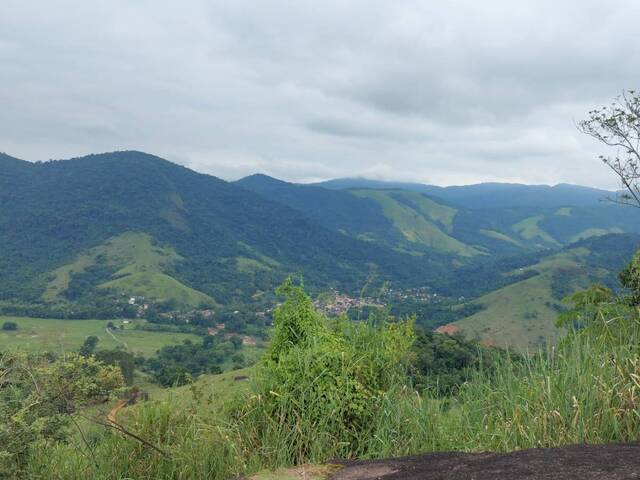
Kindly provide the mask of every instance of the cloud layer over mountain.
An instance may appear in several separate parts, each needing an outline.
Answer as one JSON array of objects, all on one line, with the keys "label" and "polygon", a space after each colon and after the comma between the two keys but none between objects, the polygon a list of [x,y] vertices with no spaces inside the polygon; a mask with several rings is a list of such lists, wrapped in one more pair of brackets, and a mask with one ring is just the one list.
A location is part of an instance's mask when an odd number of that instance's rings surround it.
[{"label": "cloud layer over mountain", "polygon": [[0,151],[31,160],[57,158],[118,149],[138,149],[156,153],[196,169],[230,179],[258,171],[294,181],[311,181],[347,175],[442,184],[500,181],[535,183],[568,182],[615,188],[615,181],[595,159],[601,148],[574,128],[591,108],[607,102],[625,88],[636,88],[640,72],[640,44],[635,41],[640,4],[623,1],[510,2],[493,0],[484,2],[284,1],[263,2],[112,0],[99,2],[4,0],[0,7]]}]

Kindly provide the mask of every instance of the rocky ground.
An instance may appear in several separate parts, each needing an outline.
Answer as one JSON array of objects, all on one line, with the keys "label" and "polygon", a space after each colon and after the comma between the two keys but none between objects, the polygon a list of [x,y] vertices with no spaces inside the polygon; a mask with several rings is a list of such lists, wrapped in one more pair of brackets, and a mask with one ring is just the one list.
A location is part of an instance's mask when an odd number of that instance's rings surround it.
[{"label": "rocky ground", "polygon": [[557,480],[561,479],[598,480],[640,479],[640,443],[628,444],[596,445],[577,445],[561,448],[524,450],[505,454],[491,453],[434,453],[394,459],[361,461],[336,461],[334,465],[316,466],[305,466],[251,477],[257,480],[401,480],[509,480],[526,479]]},{"label": "rocky ground", "polygon": [[352,462],[344,463],[345,467],[329,477],[333,480],[403,479],[440,480],[469,480],[560,479],[601,480],[640,479],[640,444],[630,444],[600,445],[578,445],[561,448],[524,450],[507,454],[487,453],[436,453],[389,460]]}]

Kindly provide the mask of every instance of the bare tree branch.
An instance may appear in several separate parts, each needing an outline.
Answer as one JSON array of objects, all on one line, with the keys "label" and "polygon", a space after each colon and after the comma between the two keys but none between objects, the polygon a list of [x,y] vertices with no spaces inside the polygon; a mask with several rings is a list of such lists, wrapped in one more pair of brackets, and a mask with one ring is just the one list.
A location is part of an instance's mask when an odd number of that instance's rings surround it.
[{"label": "bare tree branch", "polygon": [[578,123],[577,128],[583,133],[588,135],[606,145],[617,149],[615,156],[610,157],[600,156],[601,161],[611,169],[619,179],[621,187],[627,191],[614,200],[610,199],[614,203],[640,208],[640,94],[633,90],[622,92],[610,105],[590,111],[587,119]]}]

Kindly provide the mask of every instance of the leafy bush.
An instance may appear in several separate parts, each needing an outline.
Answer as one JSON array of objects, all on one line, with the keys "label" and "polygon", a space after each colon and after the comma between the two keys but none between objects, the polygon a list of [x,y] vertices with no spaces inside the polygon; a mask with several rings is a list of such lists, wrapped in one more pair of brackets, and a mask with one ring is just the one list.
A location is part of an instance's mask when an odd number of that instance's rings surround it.
[{"label": "leafy bush", "polygon": [[470,378],[471,370],[485,369],[490,370],[497,359],[507,353],[493,347],[484,347],[475,341],[466,340],[463,336],[459,335],[452,336],[421,329],[417,329],[416,339],[411,349],[413,355],[410,370],[414,388],[419,391],[435,397],[448,396],[456,393],[459,387]]},{"label": "leafy bush", "polygon": [[[345,318],[330,322],[314,310],[312,303],[301,287],[288,280],[278,290],[286,299],[275,313],[275,334],[270,348],[258,370],[253,394],[237,413],[243,435],[251,450],[270,459],[272,464],[286,464],[325,459],[329,456],[353,457],[364,452],[376,417],[386,396],[400,384],[400,365],[414,339],[411,321],[393,323],[378,318],[379,325],[348,322]],[[284,443],[288,444],[286,449],[274,448]]]},{"label": "leafy bush", "polygon": [[105,366],[93,358],[72,354],[57,360],[49,357],[20,354],[5,354],[0,356],[0,478],[25,478],[23,470],[27,466],[31,454],[41,442],[48,440],[65,441],[69,435],[66,428],[70,421],[70,415],[83,405],[108,398],[113,393],[123,386],[123,380],[119,370],[114,367]]}]

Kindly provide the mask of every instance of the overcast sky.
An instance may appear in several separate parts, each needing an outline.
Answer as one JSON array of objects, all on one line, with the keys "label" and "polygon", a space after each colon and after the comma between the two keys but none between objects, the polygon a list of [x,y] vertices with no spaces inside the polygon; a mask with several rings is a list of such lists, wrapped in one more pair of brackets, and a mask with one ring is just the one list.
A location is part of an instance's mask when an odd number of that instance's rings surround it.
[{"label": "overcast sky", "polygon": [[349,176],[416,181],[443,185],[495,181],[554,184],[564,182],[615,188],[614,179],[596,159],[601,147],[575,130],[575,122],[585,117],[589,109],[608,102],[623,89],[640,87],[640,43],[638,37],[640,2],[628,1],[408,1],[331,1],[91,0],[0,0],[0,151],[29,160],[64,158],[98,152],[129,149],[142,150],[229,180],[258,172],[301,182]]}]

